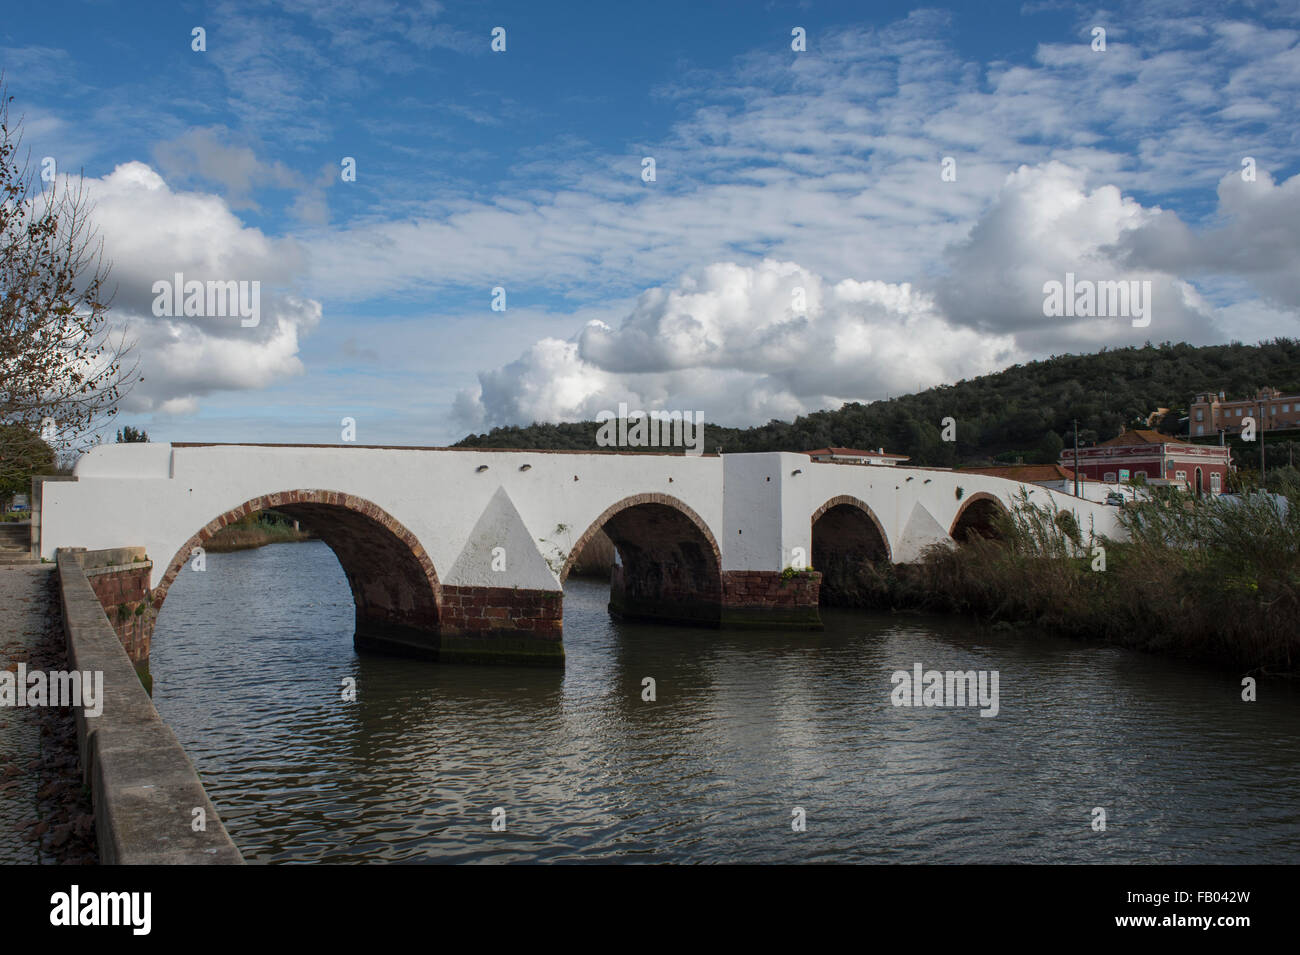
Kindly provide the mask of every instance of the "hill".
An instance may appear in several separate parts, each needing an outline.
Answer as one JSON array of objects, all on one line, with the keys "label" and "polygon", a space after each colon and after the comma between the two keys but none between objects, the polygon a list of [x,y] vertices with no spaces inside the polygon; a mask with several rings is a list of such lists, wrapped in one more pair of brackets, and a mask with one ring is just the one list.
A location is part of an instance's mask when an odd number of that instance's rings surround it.
[{"label": "hill", "polygon": [[[1257,345],[1230,344],[1199,347],[1172,343],[1060,356],[1016,366],[992,374],[868,404],[851,403],[833,411],[818,411],[790,422],[776,421],[750,428],[727,428],[706,424],[705,449],[710,452],[803,451],[828,446],[875,448],[910,455],[914,465],[956,466],[1022,458],[1027,462],[1054,462],[1065,443],[1073,440],[1072,421],[1078,419],[1081,446],[1107,439],[1136,424],[1146,427],[1147,416],[1162,406],[1171,410],[1155,427],[1168,434],[1187,434],[1179,422],[1197,392],[1224,390],[1230,398],[1250,395],[1266,384],[1290,394],[1300,393],[1300,339],[1278,339]],[[485,434],[467,436],[456,446],[597,450],[595,421],[496,428]],[[940,436],[945,416],[956,420],[956,442],[944,442]],[[1287,441],[1273,449],[1286,464]]]}]

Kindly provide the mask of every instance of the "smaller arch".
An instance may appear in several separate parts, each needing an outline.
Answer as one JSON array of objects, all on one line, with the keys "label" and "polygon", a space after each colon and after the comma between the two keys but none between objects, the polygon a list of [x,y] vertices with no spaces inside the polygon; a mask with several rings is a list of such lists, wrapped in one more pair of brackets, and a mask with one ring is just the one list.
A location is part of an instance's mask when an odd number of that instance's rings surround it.
[{"label": "smaller arch", "polygon": [[879,561],[892,562],[892,552],[888,538],[878,518],[865,502],[851,495],[837,495],[827,501],[814,512],[810,520],[809,537],[812,567],[820,574],[820,585],[817,592],[818,604],[856,606],[862,598],[864,582],[873,576],[872,566]]},{"label": "smaller arch", "polygon": [[[1001,498],[989,492],[979,491],[968,496],[954,518],[949,530],[949,536],[955,541],[960,543],[967,539],[972,532],[984,537],[997,536],[991,524],[994,510],[1003,514],[1007,513],[1007,507]],[[972,514],[972,507],[979,515],[968,518],[968,514]]]},{"label": "smaller arch", "polygon": [[716,567],[721,568],[720,549],[714,536],[702,518],[691,508],[679,499],[662,493],[650,492],[626,497],[609,506],[590,525],[573,546],[562,568],[559,579],[562,586],[576,561],[586,546],[605,526],[609,521],[624,510],[646,504],[656,504],[672,508],[677,511],[692,524],[708,544]]},{"label": "smaller arch", "polygon": [[812,538],[812,530],[823,516],[835,507],[844,506],[849,506],[861,511],[863,515],[871,521],[879,535],[880,541],[885,551],[884,558],[892,562],[892,549],[887,535],[882,524],[869,506],[863,500],[851,495],[838,495],[829,499],[812,514],[810,521],[810,543]]}]

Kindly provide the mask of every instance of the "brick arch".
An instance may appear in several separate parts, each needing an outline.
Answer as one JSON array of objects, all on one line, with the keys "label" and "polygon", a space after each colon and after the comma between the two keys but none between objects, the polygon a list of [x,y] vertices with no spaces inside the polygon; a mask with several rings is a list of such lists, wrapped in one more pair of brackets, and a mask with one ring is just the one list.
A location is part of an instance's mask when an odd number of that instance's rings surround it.
[{"label": "brick arch", "polygon": [[[362,621],[426,628],[436,627],[441,603],[441,587],[432,561],[413,533],[388,513],[370,501],[341,492],[316,489],[301,489],[258,496],[220,514],[193,535],[174,555],[153,594],[153,609],[159,611],[170,587],[190,559],[193,548],[201,546],[224,527],[258,510],[275,509],[295,519],[305,520],[334,551],[344,569],[356,601],[359,627]],[[382,564],[373,568],[377,573],[367,576],[364,564]],[[372,561],[379,554],[383,560]]]},{"label": "brick arch", "polygon": [[980,491],[972,494],[965,498],[953,520],[949,529],[949,537],[958,542],[956,535],[959,526],[968,509],[973,505],[981,501],[989,501],[1005,514],[1007,510],[1005,502],[998,496],[989,492]]},{"label": "brick arch", "polygon": [[829,499],[812,514],[810,521],[810,544],[812,539],[812,530],[822,516],[835,507],[843,505],[848,505],[862,512],[874,525],[879,535],[885,551],[885,557],[892,561],[892,550],[888,536],[875,513],[864,501],[851,495],[838,495]]},{"label": "brick arch", "polygon": [[701,535],[708,546],[719,574],[721,570],[720,549],[713,534],[705,522],[692,508],[673,496],[660,493],[644,493],[623,498],[606,509],[587,529],[571,549],[560,574],[560,584],[564,583],[572,567],[586,546],[605,526],[611,519],[624,510],[646,504],[656,504],[672,508],[689,521]]}]

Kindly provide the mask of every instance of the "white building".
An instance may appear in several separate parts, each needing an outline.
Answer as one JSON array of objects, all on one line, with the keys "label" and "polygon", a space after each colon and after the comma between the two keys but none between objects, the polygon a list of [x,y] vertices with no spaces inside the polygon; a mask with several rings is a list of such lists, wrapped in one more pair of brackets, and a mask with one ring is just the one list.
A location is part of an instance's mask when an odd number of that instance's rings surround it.
[{"label": "white building", "polygon": [[900,462],[909,460],[908,456],[887,453],[881,448],[874,451],[853,449],[840,447],[829,447],[806,452],[814,463],[827,463],[861,465],[895,465]]}]

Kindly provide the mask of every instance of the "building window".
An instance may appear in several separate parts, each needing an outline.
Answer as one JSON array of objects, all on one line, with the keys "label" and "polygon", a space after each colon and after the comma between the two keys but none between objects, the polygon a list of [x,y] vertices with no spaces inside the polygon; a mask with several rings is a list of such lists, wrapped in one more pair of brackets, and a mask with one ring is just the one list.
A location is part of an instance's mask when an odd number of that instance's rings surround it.
[{"label": "building window", "polygon": [[1177,480],[1185,484],[1187,483],[1187,472],[1184,470],[1180,470],[1175,473],[1176,480]]},{"label": "building window", "polygon": [[1196,430],[1197,435],[1201,435],[1204,434],[1204,425],[1197,425]]},{"label": "building window", "polygon": [[1203,410],[1199,409],[1196,412],[1196,421],[1203,421],[1204,419],[1203,414]]},{"label": "building window", "polygon": [[1116,480],[1116,472],[1105,472],[1104,477],[1104,482],[1114,483]]},{"label": "building window", "polygon": [[1289,413],[1290,409],[1290,405],[1285,403],[1282,406],[1282,413]]},{"label": "building window", "polygon": [[1220,493],[1221,489],[1221,475],[1217,472],[1213,472],[1210,477],[1211,489],[1213,493]]},{"label": "building window", "polygon": [[1278,406],[1275,405],[1271,407],[1271,414],[1275,415],[1278,414]]},{"label": "building window", "polygon": [[1241,408],[1237,408],[1235,412],[1236,417],[1241,417],[1243,413],[1243,411]]}]

